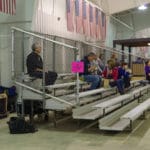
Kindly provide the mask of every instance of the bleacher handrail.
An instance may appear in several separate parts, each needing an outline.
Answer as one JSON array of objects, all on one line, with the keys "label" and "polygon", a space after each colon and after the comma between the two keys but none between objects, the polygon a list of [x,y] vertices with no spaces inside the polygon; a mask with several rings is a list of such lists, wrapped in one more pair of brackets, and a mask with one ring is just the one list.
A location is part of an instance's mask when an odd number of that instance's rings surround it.
[{"label": "bleacher handrail", "polygon": [[26,34],[31,35],[38,38],[51,42],[57,44],[71,49],[76,51],[80,50],[78,48],[70,45],[66,44],[65,43],[54,40],[51,39],[37,34],[24,30],[20,28],[15,27],[11,27],[12,30],[15,30]]},{"label": "bleacher handrail", "polygon": [[[22,83],[15,81],[15,84],[20,86],[21,87],[25,88],[32,91],[42,95],[44,93],[42,91],[35,89]],[[67,104],[71,106],[73,106],[73,104],[66,101],[57,97],[53,96],[49,94],[45,94],[46,97],[52,98],[52,99],[62,103]]]}]

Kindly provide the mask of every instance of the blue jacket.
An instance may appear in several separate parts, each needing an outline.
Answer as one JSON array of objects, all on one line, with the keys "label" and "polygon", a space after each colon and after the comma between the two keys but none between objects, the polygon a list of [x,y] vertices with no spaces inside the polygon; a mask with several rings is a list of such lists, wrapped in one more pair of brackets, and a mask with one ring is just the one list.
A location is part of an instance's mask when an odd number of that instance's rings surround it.
[{"label": "blue jacket", "polygon": [[118,72],[118,79],[125,78],[130,78],[130,73],[126,71],[126,70],[121,67],[119,67]]}]

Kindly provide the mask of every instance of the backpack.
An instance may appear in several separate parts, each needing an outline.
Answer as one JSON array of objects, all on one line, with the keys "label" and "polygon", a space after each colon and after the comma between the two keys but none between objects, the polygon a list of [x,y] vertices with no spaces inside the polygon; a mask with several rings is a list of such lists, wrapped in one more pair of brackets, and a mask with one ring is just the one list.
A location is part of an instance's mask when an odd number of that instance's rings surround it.
[{"label": "backpack", "polygon": [[9,130],[11,134],[15,134],[28,133],[33,133],[37,131],[37,130],[34,125],[26,121],[25,120],[23,117],[11,117],[9,121],[7,123],[9,127]]}]

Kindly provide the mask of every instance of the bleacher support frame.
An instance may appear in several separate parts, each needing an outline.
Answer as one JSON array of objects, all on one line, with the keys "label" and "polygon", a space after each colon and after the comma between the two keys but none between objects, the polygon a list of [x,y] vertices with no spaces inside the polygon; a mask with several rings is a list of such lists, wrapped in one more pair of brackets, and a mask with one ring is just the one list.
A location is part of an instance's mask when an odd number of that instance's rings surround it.
[{"label": "bleacher support frame", "polygon": [[[42,86],[42,92],[39,94],[42,94],[43,105],[43,108],[45,108],[45,106],[46,102],[45,104],[46,95],[47,95],[45,91],[46,87],[45,86],[45,72],[46,64],[45,60],[46,54],[45,45],[45,41],[48,41],[62,46],[72,49],[70,50],[74,50],[73,51],[77,62],[78,61],[80,60],[79,55],[79,49],[76,47],[60,42],[53,40],[49,38],[47,38],[43,36],[41,36],[37,34],[20,29],[21,28],[12,27],[11,30],[12,47],[11,50],[12,65],[11,69],[12,67],[12,79],[17,82],[14,82],[18,84],[16,85],[19,85],[20,89],[20,93],[22,93],[23,88],[27,88],[26,87],[25,83],[23,86],[23,82],[22,80],[20,81],[16,81],[17,79],[15,79],[15,67],[14,63],[15,57],[14,53],[15,45],[15,31],[35,37],[41,39],[41,40],[43,44],[42,43],[43,51],[43,69]],[[76,83],[77,88],[76,93],[76,102],[78,106],[80,102],[79,101],[79,96],[78,98],[79,92],[79,73],[76,74],[77,78]],[[22,102],[22,96],[20,96],[21,104]],[[24,112],[23,112],[24,110],[22,109],[22,114],[24,117]],[[28,87],[27,89],[30,90],[32,90]],[[26,73],[21,73],[24,74]],[[39,90],[38,92],[40,92]],[[56,97],[55,99],[57,99]]]}]

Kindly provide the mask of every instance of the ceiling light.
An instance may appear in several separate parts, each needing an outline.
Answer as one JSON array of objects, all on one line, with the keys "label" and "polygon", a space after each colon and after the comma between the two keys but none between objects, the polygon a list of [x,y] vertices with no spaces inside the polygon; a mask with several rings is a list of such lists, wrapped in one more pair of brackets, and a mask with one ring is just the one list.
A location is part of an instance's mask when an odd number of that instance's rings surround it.
[{"label": "ceiling light", "polygon": [[150,46],[150,43],[148,43],[148,46]]},{"label": "ceiling light", "polygon": [[140,10],[146,10],[147,8],[147,6],[143,5],[142,5],[137,8]]}]

